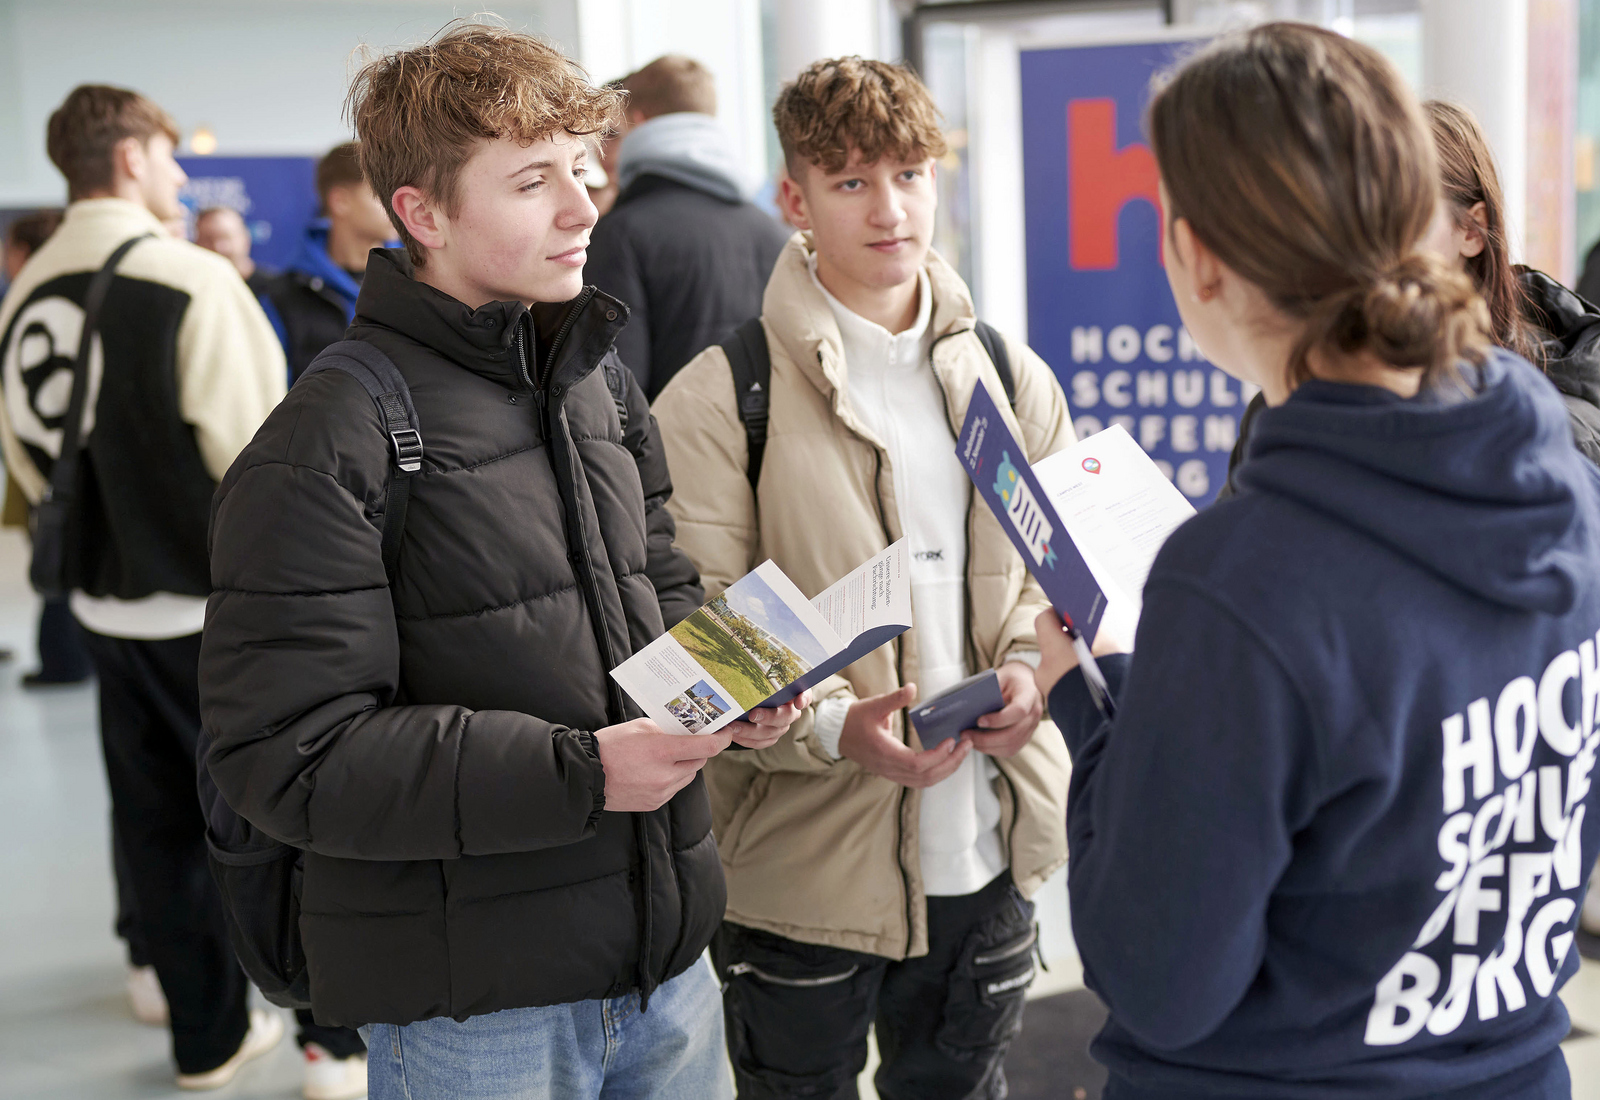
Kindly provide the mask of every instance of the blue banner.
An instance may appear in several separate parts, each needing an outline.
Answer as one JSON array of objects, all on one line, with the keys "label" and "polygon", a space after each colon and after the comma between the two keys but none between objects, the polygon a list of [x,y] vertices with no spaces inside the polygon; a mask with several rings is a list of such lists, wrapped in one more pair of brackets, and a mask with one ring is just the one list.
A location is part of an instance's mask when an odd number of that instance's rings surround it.
[{"label": "blue banner", "polygon": [[217,206],[234,208],[242,215],[253,236],[252,258],[261,266],[275,270],[285,266],[298,247],[305,228],[317,216],[319,203],[315,188],[316,157],[232,157],[190,156],[178,159],[190,179],[180,195],[188,218],[191,240],[194,218],[200,211]]},{"label": "blue banner", "polygon": [[1141,129],[1152,77],[1194,46],[1192,40],[1022,51],[1021,60],[1029,343],[1055,369],[1066,391],[1079,437],[1120,423],[1193,503],[1208,503],[1222,485],[1243,409],[1253,392],[1208,363],[1183,328],[1164,273],[1157,167]]}]

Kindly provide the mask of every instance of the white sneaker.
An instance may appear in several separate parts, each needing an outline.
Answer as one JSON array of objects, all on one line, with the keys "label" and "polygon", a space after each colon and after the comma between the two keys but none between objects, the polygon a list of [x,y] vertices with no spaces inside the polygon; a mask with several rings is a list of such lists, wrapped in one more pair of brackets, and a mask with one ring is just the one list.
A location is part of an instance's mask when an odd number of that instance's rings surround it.
[{"label": "white sneaker", "polygon": [[169,1020],[168,1004],[158,978],[152,966],[133,967],[129,966],[125,988],[133,1014],[140,1023],[155,1027],[165,1027]]},{"label": "white sneaker", "polygon": [[239,1048],[229,1060],[213,1070],[196,1074],[178,1074],[176,1080],[178,1088],[186,1090],[209,1090],[219,1088],[231,1082],[244,1064],[270,1051],[281,1039],[284,1033],[283,1018],[278,1012],[252,1008],[250,1015],[250,1026]]},{"label": "white sneaker", "polygon": [[366,1054],[357,1054],[343,1059],[337,1058],[316,1042],[308,1042],[304,1047],[305,1065],[303,1089],[304,1100],[355,1100],[368,1094]]}]

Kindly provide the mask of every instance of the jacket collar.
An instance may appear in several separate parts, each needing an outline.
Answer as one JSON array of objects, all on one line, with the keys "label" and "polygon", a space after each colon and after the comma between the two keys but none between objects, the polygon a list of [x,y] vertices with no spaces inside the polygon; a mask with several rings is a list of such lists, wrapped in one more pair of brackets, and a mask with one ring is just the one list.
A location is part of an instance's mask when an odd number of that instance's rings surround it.
[{"label": "jacket collar", "polygon": [[[800,372],[832,402],[836,414],[854,431],[870,440],[874,438],[849,407],[846,360],[837,320],[810,268],[815,249],[811,233],[801,231],[792,236],[777,261],[763,297],[763,317],[770,333]],[[966,359],[939,347],[944,338],[975,328],[976,316],[970,295],[959,274],[931,248],[923,267],[932,296],[930,325],[933,341],[933,366],[946,393],[953,416],[964,416],[967,400],[979,374]]]},{"label": "jacket collar", "polygon": [[590,286],[568,303],[539,303],[531,311],[520,302],[493,301],[475,309],[414,278],[412,266],[405,249],[373,249],[356,306],[356,322],[383,326],[428,347],[466,369],[512,389],[528,391],[542,381],[565,389],[591,371],[610,350],[629,313],[622,303]]},{"label": "jacket collar", "polygon": [[66,207],[63,223],[77,229],[84,226],[94,226],[96,230],[107,234],[120,233],[126,238],[147,232],[169,237],[164,226],[146,207],[126,199],[109,197],[79,200]]},{"label": "jacket collar", "polygon": [[326,248],[331,225],[327,219],[317,219],[308,226],[288,269],[292,272],[306,276],[310,280],[318,280],[346,303],[347,314],[351,313],[360,291],[360,283],[347,271],[333,261]]}]

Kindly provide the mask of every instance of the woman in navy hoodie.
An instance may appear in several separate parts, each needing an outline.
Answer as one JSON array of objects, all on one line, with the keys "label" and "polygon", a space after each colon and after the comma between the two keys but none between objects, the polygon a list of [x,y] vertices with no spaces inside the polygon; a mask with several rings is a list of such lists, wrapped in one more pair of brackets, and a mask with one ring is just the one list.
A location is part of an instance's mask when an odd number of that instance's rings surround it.
[{"label": "woman in navy hoodie", "polygon": [[1309,26],[1276,23],[1222,39],[1179,69],[1151,103],[1150,132],[1163,183],[1167,272],[1186,326],[1212,362],[1267,394],[1233,498],[1195,516],[1168,539],[1148,579],[1135,653],[1103,661],[1119,704],[1115,721],[1101,721],[1054,615],[1040,616],[1041,684],[1074,757],[1069,823],[1072,920],[1087,979],[1111,1010],[1093,1053],[1111,1069],[1107,1100],[1219,1097],[1567,1097],[1570,1083],[1559,1045],[1569,1025],[1556,991],[1578,967],[1572,944],[1579,899],[1600,843],[1600,788],[1593,784],[1600,704],[1600,474],[1576,452],[1560,394],[1524,360],[1490,345],[1485,307],[1465,275],[1417,251],[1438,200],[1435,154],[1419,107],[1393,68],[1370,48]]}]

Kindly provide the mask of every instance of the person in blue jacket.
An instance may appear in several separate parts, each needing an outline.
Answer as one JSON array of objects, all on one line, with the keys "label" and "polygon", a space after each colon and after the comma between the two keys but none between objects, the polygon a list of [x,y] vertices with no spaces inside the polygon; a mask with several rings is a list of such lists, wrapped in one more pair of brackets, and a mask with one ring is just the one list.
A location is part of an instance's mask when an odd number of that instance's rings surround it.
[{"label": "person in blue jacket", "polygon": [[285,350],[291,385],[325,347],[342,339],[353,317],[370,250],[386,246],[395,233],[384,208],[362,176],[358,142],[348,142],[334,148],[317,163],[316,183],[322,215],[306,227],[300,246],[283,272],[268,280],[258,296]]},{"label": "person in blue jacket", "polygon": [[1371,48],[1308,25],[1271,24],[1221,39],[1181,67],[1154,97],[1148,123],[1163,185],[1166,271],[1186,326],[1215,365],[1267,394],[1233,497],[1191,518],[1168,539],[1150,572],[1134,652],[1102,661],[1117,704],[1114,720],[1098,713],[1054,612],[1040,616],[1040,682],[1074,759],[1068,822],[1072,921],[1087,980],[1110,1010],[1092,1053],[1110,1068],[1107,1100],[1215,1097],[1568,1097],[1571,1083],[1559,1045],[1570,1024],[1556,993],[1579,965],[1572,947],[1579,902],[1600,844],[1600,792],[1592,777],[1600,737],[1600,473],[1576,451],[1560,393],[1527,362],[1490,344],[1485,307],[1465,276],[1417,250],[1438,199],[1435,154],[1418,105],[1395,70]]}]

